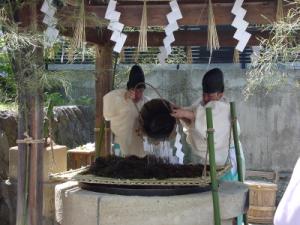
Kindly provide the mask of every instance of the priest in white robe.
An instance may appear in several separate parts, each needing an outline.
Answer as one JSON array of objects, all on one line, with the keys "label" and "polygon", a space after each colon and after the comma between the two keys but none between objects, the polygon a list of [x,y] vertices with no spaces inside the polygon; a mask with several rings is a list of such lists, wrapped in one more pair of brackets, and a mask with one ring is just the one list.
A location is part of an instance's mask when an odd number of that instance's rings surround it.
[{"label": "priest in white robe", "polygon": [[114,90],[110,92],[103,97],[103,113],[105,120],[110,121],[111,123],[111,129],[115,137],[115,143],[120,145],[121,153],[124,156],[134,155],[140,157],[144,157],[145,155],[143,140],[143,137],[139,133],[139,112],[147,100],[148,102],[148,98],[144,96],[145,84],[145,80],[144,73],[141,67],[135,64],[131,69],[129,76],[129,79],[127,83],[127,89],[120,89]]}]

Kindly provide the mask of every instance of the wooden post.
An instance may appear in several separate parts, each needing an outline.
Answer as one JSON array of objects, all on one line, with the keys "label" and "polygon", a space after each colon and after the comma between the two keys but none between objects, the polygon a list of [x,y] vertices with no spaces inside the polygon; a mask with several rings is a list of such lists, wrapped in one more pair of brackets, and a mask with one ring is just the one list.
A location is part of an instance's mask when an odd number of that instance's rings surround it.
[{"label": "wooden post", "polygon": [[[28,205],[27,197],[29,192],[28,187],[26,183],[26,176],[28,176],[27,169],[27,156],[29,153],[26,144],[18,144],[18,168],[17,172],[18,178],[17,183],[18,181],[17,192],[17,207],[16,224],[21,225],[25,224],[27,214],[26,209]],[[21,71],[22,67],[20,62],[21,58],[21,54],[16,54],[15,57],[19,59],[13,59],[14,64],[13,68],[16,75],[17,84],[18,100],[18,139],[21,140],[25,138],[24,134],[27,130],[26,115],[25,108],[26,110],[26,94],[23,88],[24,80]]]},{"label": "wooden post", "polygon": [[206,108],[207,129],[208,139],[207,143],[208,145],[209,156],[210,170],[211,181],[212,191],[213,202],[214,216],[214,224],[217,225],[221,225],[220,211],[218,189],[218,183],[216,171],[215,153],[214,140],[213,120],[212,119],[212,109],[210,108]]},{"label": "wooden post", "polygon": [[[96,79],[95,83],[96,99],[96,104],[95,127],[95,137],[96,157],[102,156],[106,156],[110,154],[111,141],[110,140],[110,134],[106,132],[106,135],[104,135],[105,130],[105,122],[103,116],[103,96],[111,90],[112,80],[112,47],[108,45],[103,46],[98,46],[99,54],[96,54]],[[103,140],[105,136],[107,139]]]},{"label": "wooden post", "polygon": [[[43,92],[40,80],[40,73],[36,72],[43,66],[43,50],[39,47],[30,46],[19,50],[18,55],[14,60],[18,64],[14,67],[17,79],[18,89],[19,118],[18,119],[18,177],[17,218],[16,224],[19,225],[26,225],[25,224],[36,225],[42,224],[43,220],[42,214],[43,210],[43,155],[44,151],[43,134]],[[37,24],[37,4],[38,0],[31,2],[30,8],[31,24],[29,28],[34,33],[38,33]],[[32,139],[26,140],[29,142],[24,141],[27,135]]]}]

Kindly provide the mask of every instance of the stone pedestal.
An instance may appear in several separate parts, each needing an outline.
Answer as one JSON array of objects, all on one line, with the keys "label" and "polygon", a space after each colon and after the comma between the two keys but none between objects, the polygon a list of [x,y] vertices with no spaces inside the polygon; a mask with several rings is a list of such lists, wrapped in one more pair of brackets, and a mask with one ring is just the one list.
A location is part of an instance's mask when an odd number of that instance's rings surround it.
[{"label": "stone pedestal", "polygon": [[[53,147],[53,151],[52,153],[51,147],[47,147],[44,153],[44,164],[43,173],[44,181],[49,181],[49,177],[48,177],[50,173],[55,173],[62,172],[67,170],[67,146],[55,145]],[[15,146],[9,149],[9,177],[13,179],[17,179],[18,157],[18,148],[19,147]]]},{"label": "stone pedestal", "polygon": [[[66,184],[62,184],[61,187],[56,186],[56,196],[58,192],[61,199],[56,199],[56,204],[62,205],[63,210],[62,219],[62,225],[120,225],[120,224],[133,225],[214,225],[213,218],[213,209],[212,196],[211,192],[206,192],[202,193],[176,196],[164,197],[125,196],[99,193],[83,190],[73,185],[68,188]],[[232,225],[232,219],[244,212],[248,201],[248,187],[242,183],[236,182],[225,182],[220,184],[220,205],[222,225]]]},{"label": "stone pedestal", "polygon": [[[16,215],[17,193],[17,180],[8,180],[0,182],[0,225],[16,225]],[[56,182],[44,182],[43,187],[43,218],[42,225],[57,225],[55,218],[55,186],[60,183]]]},{"label": "stone pedestal", "polygon": [[[62,172],[67,170],[67,146],[55,145],[54,144],[52,152],[51,147],[46,148],[44,153],[44,157],[43,180],[44,178],[43,187],[43,225],[52,225],[56,224],[55,219],[55,207],[54,202],[55,196],[55,186],[61,182],[50,181],[49,174],[54,173]],[[17,146],[9,148],[9,175],[11,184],[10,189],[14,189],[16,192],[17,184],[17,180],[18,158],[18,147]]]}]

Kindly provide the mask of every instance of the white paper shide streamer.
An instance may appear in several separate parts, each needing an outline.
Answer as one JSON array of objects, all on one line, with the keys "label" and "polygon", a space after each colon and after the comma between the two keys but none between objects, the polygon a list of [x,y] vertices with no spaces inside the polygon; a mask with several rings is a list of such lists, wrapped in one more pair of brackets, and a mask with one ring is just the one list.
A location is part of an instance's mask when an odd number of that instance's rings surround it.
[{"label": "white paper shide streamer", "polygon": [[158,57],[160,64],[165,64],[165,59],[170,55],[172,51],[171,44],[172,43],[175,41],[175,36],[174,38],[173,32],[179,29],[179,27],[176,21],[182,18],[182,15],[178,4],[176,0],[172,0],[169,4],[170,4],[171,10],[171,12],[167,14],[168,25],[164,28],[165,30],[166,36],[163,40],[164,46],[159,47],[160,52],[158,55]]},{"label": "white paper shide streamer", "polygon": [[184,154],[182,151],[182,145],[180,141],[181,140],[181,136],[179,131],[179,127],[177,124],[176,129],[176,137],[175,141],[176,153],[177,158],[178,156],[179,164],[183,164]]},{"label": "white paper shide streamer", "polygon": [[126,40],[127,36],[126,34],[122,33],[123,27],[124,29],[124,24],[120,23],[119,21],[121,14],[121,13],[115,10],[116,8],[117,1],[111,0],[110,0],[108,4],[107,9],[105,15],[105,19],[109,20],[110,22],[107,28],[113,32],[111,38],[109,39],[113,41],[116,43],[113,50],[118,53],[120,53],[121,52]]},{"label": "white paper shide streamer", "polygon": [[244,1],[245,0],[236,0],[232,9],[231,12],[236,16],[231,25],[237,29],[234,35],[234,38],[238,40],[238,45],[237,43],[236,49],[242,53],[245,48],[250,39],[251,35],[251,34],[246,31],[247,28],[249,24],[248,22],[244,20],[244,18],[247,12],[243,7],[242,9],[242,5]]},{"label": "white paper shide streamer", "polygon": [[45,32],[44,33],[44,46],[47,47],[52,47],[57,38],[59,33],[58,29],[56,29],[56,25],[58,21],[54,16],[57,10],[55,6],[53,4],[53,0],[45,0],[40,10],[45,14],[43,21],[43,23],[47,25],[48,26]]}]

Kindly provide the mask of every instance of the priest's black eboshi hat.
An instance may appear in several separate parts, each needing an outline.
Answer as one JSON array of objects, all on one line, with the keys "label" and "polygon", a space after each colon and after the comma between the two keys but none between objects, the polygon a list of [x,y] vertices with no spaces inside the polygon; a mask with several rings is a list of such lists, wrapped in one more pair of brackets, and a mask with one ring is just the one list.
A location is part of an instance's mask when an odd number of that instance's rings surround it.
[{"label": "priest's black eboshi hat", "polygon": [[144,73],[142,69],[139,65],[133,65],[130,71],[129,78],[127,84],[127,89],[141,88],[145,88],[145,80]]},{"label": "priest's black eboshi hat", "polygon": [[213,69],[208,71],[204,76],[202,80],[202,85],[204,94],[205,93],[214,93],[218,92],[219,93],[223,93],[224,91],[224,80],[223,73],[220,69],[216,68]]}]

